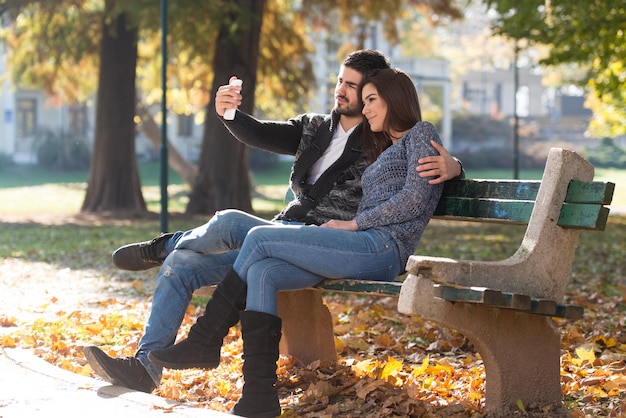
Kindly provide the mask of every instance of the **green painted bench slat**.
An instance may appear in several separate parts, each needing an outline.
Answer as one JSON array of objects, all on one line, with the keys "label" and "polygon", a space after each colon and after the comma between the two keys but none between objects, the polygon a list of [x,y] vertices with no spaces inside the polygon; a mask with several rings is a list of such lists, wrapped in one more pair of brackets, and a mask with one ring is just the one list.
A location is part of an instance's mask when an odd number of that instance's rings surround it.
[{"label": "green painted bench slat", "polygon": [[[541,183],[537,180],[495,180],[465,179],[446,182],[442,197],[459,197],[474,198],[478,196],[487,199],[516,200],[535,200]],[[610,204],[614,191],[615,183],[605,182],[587,182],[572,180],[569,185],[565,201],[572,203],[585,203]]]},{"label": "green painted bench slat", "polygon": [[537,314],[550,316],[555,314],[557,309],[557,302],[553,300],[543,299],[531,299],[531,311]]},{"label": "green painted bench slat", "polygon": [[603,231],[605,229],[609,214],[609,209],[606,207],[590,204],[564,203],[561,212],[558,223],[558,225],[564,228],[573,228],[593,230]]},{"label": "green painted bench slat", "polygon": [[566,319],[570,319],[575,320],[583,318],[584,312],[584,308],[581,306],[575,305],[557,304],[557,309],[555,315],[551,315],[553,316]]},{"label": "green painted bench slat", "polygon": [[[450,181],[445,183],[442,199],[449,197],[458,198],[474,198],[478,196],[485,199],[516,200],[535,201],[540,185],[540,181],[532,180],[487,180],[465,179],[456,181]],[[610,204],[614,191],[615,184],[607,182],[585,182],[572,180],[569,185],[565,202],[574,203],[594,203],[604,205]],[[294,198],[292,190],[288,188],[285,197],[285,202],[290,202]]]},{"label": "green painted bench slat", "polygon": [[[534,205],[534,200],[520,200],[520,198],[534,199],[540,182],[487,181],[461,180],[452,182],[453,186],[447,186],[435,212],[436,218],[486,222],[502,222],[524,224],[528,224]],[[614,183],[598,182],[587,183],[573,180],[568,187],[568,192],[558,223],[561,227],[597,230],[604,230],[610,209],[603,206],[611,201],[614,190]],[[481,193],[485,194],[474,194],[477,198],[471,197],[473,193]]]},{"label": "green painted bench slat", "polygon": [[[446,198],[438,207],[435,213],[436,218],[488,222],[501,222],[523,224],[528,224],[534,205],[533,201],[508,201],[461,198]],[[604,230],[610,209],[596,204],[570,203],[564,203],[558,223],[561,227],[595,230]]]},{"label": "green painted bench slat", "polygon": [[492,307],[507,309],[513,309],[535,314],[568,319],[579,319],[583,317],[584,310],[582,306],[563,304],[551,300],[531,298],[529,295],[515,294],[482,287],[468,287],[455,285],[437,284],[434,287],[436,297],[453,302],[474,303]]},{"label": "green painted bench slat", "polygon": [[552,300],[540,299],[531,299],[531,307],[530,312],[536,314],[569,319],[581,319],[584,314],[584,309],[582,306],[558,303]]},{"label": "green painted bench slat", "polygon": [[[466,287],[438,284],[435,288],[435,296],[450,301],[482,304],[486,306],[525,311],[536,314],[569,319],[582,319],[583,307],[559,304],[554,301],[534,299],[527,295],[517,294],[479,287]],[[313,287],[322,290],[332,292],[342,292],[374,296],[398,296],[403,282],[396,281],[392,282],[366,281],[346,279],[327,279]]]},{"label": "green painted bench slat", "polygon": [[434,295],[439,298],[451,301],[469,302],[502,307],[507,306],[506,301],[501,291],[499,291],[482,287],[463,287],[441,284],[435,284],[434,288],[435,292]]},{"label": "green painted bench slat", "polygon": [[523,224],[528,222],[534,206],[534,201],[528,201],[501,200],[477,198],[466,198],[446,197],[440,201],[434,215],[439,218],[448,219],[490,222],[509,222]]},{"label": "green painted bench slat", "polygon": [[531,296],[507,292],[503,292],[493,289],[481,287],[467,287],[443,284],[436,284],[434,287],[434,293],[436,297],[450,301],[478,303],[488,306],[528,311],[531,307]]},{"label": "green painted bench slat", "polygon": [[570,203],[592,203],[604,205],[608,205],[611,203],[615,188],[615,184],[610,182],[591,182],[571,181],[569,184],[565,202]]},{"label": "green painted bench slat", "polygon": [[361,294],[376,294],[382,296],[398,296],[400,293],[402,282],[396,281],[391,282],[377,281],[369,281],[345,279],[327,279],[313,287],[327,291],[356,293]]},{"label": "green painted bench slat", "polygon": [[492,199],[521,200],[535,200],[540,186],[540,181],[498,180],[464,179],[463,180],[451,181],[446,182],[444,186],[443,197],[460,197],[473,198],[478,196],[483,198]]},{"label": "green painted bench slat", "polygon": [[507,293],[509,292],[503,294],[507,301],[508,306],[512,309],[521,310],[525,311],[530,309],[531,304],[531,300],[530,296],[516,293]]}]

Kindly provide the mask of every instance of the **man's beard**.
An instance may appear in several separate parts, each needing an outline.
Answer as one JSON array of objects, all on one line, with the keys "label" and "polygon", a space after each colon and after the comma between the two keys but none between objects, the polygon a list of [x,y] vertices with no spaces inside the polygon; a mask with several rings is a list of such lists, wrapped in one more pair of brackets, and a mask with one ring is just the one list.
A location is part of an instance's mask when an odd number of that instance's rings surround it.
[{"label": "man's beard", "polygon": [[357,116],[361,114],[361,109],[359,108],[354,108],[349,106],[349,104],[340,107],[339,105],[335,104],[334,111],[341,115],[346,115],[344,116],[352,117]]}]

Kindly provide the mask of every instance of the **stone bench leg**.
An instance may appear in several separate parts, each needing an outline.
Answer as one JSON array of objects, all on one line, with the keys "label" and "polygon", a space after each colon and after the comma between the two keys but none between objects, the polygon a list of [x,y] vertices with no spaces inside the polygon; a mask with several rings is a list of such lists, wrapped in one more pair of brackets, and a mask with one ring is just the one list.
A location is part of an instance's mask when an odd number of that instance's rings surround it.
[{"label": "stone bench leg", "polygon": [[454,303],[434,298],[432,281],[413,275],[409,275],[403,285],[398,308],[401,313],[415,315],[449,327],[465,335],[473,343],[483,359],[486,374],[485,403],[486,410],[498,416],[506,416],[508,411],[517,410],[518,399],[526,407],[532,404],[543,405],[558,405],[562,408],[562,395],[560,385],[560,336],[550,317],[522,313],[518,311],[494,308],[466,303]]},{"label": "stone bench leg", "polygon": [[322,298],[322,291],[311,289],[278,292],[278,314],[282,320],[282,337],[280,343],[280,353],[296,357],[306,365],[316,360],[322,360],[337,362],[337,356],[334,339],[333,321],[329,311]]}]

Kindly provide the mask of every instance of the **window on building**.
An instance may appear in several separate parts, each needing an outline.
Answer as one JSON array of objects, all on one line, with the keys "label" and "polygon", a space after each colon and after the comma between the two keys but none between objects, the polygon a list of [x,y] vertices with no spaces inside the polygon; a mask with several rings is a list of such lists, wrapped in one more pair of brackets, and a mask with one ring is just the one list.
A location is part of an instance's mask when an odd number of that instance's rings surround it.
[{"label": "window on building", "polygon": [[463,85],[463,97],[468,103],[468,105],[472,107],[474,111],[480,114],[487,114],[487,92],[484,86],[469,85],[466,81]]},{"label": "window on building", "polygon": [[69,122],[69,130],[70,134],[74,136],[85,137],[87,134],[88,125],[87,120],[87,107],[85,103],[80,103],[69,108],[68,116]]},{"label": "window on building", "polygon": [[35,132],[37,121],[37,104],[36,99],[17,99],[16,108],[16,137],[23,137],[33,135]]},{"label": "window on building", "polygon": [[528,86],[520,86],[517,92],[515,98],[516,96],[517,115],[521,117],[528,117],[530,113],[530,90]]},{"label": "window on building", "polygon": [[191,137],[193,132],[193,115],[178,114],[178,120],[177,124],[178,124],[177,130],[178,136],[183,137]]}]

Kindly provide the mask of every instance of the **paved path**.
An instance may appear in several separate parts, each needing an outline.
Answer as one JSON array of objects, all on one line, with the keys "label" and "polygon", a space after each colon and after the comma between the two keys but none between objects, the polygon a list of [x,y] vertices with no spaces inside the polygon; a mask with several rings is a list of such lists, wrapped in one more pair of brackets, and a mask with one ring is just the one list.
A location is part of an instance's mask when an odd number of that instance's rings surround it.
[{"label": "paved path", "polygon": [[[234,417],[224,413],[178,403],[156,396],[112,385],[104,381],[76,374],[53,365],[34,354],[32,349],[8,348],[0,347],[0,418],[25,418],[58,416],[66,418],[93,418],[196,417],[211,418]],[[60,311],[100,311],[99,301],[108,297],[121,297],[119,290],[128,283],[121,281],[111,281],[97,272],[88,272],[59,267],[53,264],[30,262],[16,258],[0,259],[0,317],[17,318],[20,324],[27,324],[36,319],[56,320]],[[5,334],[10,334],[15,327],[0,327],[0,339]]]},{"label": "paved path", "polygon": [[24,418],[57,416],[67,418],[98,418],[191,417],[213,418],[234,417],[232,415],[173,402],[160,397],[111,385],[106,382],[82,376],[59,368],[34,355],[31,350],[12,348],[0,348],[0,418]]}]

